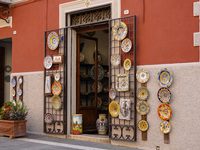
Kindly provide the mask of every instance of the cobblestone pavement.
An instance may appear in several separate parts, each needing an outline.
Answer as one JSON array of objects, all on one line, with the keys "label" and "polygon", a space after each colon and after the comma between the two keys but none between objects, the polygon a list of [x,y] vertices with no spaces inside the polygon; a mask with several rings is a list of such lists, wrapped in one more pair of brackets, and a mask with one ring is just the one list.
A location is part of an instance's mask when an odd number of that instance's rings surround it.
[{"label": "cobblestone pavement", "polygon": [[0,150],[15,150],[13,149],[20,150],[139,150],[137,149],[130,148],[124,147],[115,146],[108,144],[99,143],[84,141],[78,140],[66,139],[51,137],[45,135],[33,134],[27,133],[27,136],[19,138],[14,139],[10,139],[7,137],[0,137]]}]

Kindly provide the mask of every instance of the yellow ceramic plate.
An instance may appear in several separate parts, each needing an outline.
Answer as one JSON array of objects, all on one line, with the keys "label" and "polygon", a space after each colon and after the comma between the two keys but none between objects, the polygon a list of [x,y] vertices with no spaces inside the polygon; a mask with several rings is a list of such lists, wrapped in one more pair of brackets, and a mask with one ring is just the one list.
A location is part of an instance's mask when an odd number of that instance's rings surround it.
[{"label": "yellow ceramic plate", "polygon": [[126,59],[124,62],[124,69],[128,71],[129,69],[130,71],[131,65],[131,60],[130,59]]},{"label": "yellow ceramic plate", "polygon": [[137,77],[138,82],[142,83],[146,83],[149,79],[149,74],[147,70],[143,68],[142,68],[138,70],[136,74],[136,79]]},{"label": "yellow ceramic plate", "polygon": [[148,130],[149,126],[148,122],[144,120],[140,120],[138,123],[138,127],[140,131],[144,132]]},{"label": "yellow ceramic plate", "polygon": [[60,97],[56,95],[55,94],[52,98],[52,105],[55,110],[60,110],[60,109],[62,105],[62,103]]},{"label": "yellow ceramic plate", "polygon": [[23,102],[20,100],[17,101],[17,106],[20,108],[24,107],[23,106]]},{"label": "yellow ceramic plate", "polygon": [[126,37],[127,33],[127,27],[125,23],[123,22],[119,22],[117,23],[116,23],[113,29],[113,35],[116,40],[122,40]]},{"label": "yellow ceramic plate", "polygon": [[52,93],[55,95],[59,95],[61,93],[62,87],[61,89],[61,84],[58,82],[54,82],[52,86]]},{"label": "yellow ceramic plate", "polygon": [[109,105],[109,113],[110,113],[112,117],[117,117],[118,116],[120,112],[120,108],[119,104],[115,101],[112,101]]},{"label": "yellow ceramic plate", "polygon": [[162,87],[170,87],[171,83],[172,85],[173,80],[173,76],[171,71],[167,68],[163,68],[161,69],[160,69],[157,75],[157,80],[158,84]]},{"label": "yellow ceramic plate", "polygon": [[53,31],[54,32],[51,32],[48,36],[47,42],[48,46],[51,50],[55,50],[58,46],[59,42],[59,38],[57,33]]},{"label": "yellow ceramic plate", "polygon": [[136,108],[139,114],[140,113],[141,115],[145,115],[149,113],[149,106],[147,102],[143,101],[139,101],[136,106]]},{"label": "yellow ceramic plate", "polygon": [[169,133],[171,130],[171,126],[170,122],[164,120],[164,122],[163,120],[160,124],[160,131],[165,134]]},{"label": "yellow ceramic plate", "polygon": [[147,100],[148,96],[149,96],[149,92],[147,88],[143,87],[140,87],[137,91],[137,93],[136,94],[138,99],[144,101],[142,100]]},{"label": "yellow ceramic plate", "polygon": [[16,93],[14,89],[12,89],[11,92],[12,96],[15,96]]}]

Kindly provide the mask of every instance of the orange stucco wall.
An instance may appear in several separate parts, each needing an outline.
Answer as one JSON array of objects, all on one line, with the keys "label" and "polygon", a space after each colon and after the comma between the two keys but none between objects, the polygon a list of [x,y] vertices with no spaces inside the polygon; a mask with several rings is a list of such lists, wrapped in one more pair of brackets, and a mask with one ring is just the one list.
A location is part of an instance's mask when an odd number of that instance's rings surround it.
[{"label": "orange stucco wall", "polygon": [[[188,2],[184,2],[181,0],[170,0],[166,1],[162,0],[121,0],[121,5],[122,17],[127,15],[123,15],[124,10],[129,9],[131,15],[137,14],[137,52],[138,60],[137,64],[140,65],[161,64],[170,63],[199,62],[199,48],[193,46],[193,32],[198,32],[198,17],[193,17],[193,3],[197,0],[185,0]],[[13,24],[12,28],[8,27],[0,28],[0,39],[10,37],[12,37],[12,72],[20,72],[41,71],[43,70],[44,46],[44,31],[47,30],[59,28],[59,4],[71,1],[73,0],[31,0],[30,3],[19,4],[12,8]],[[13,31],[17,31],[17,35],[13,35]]]}]

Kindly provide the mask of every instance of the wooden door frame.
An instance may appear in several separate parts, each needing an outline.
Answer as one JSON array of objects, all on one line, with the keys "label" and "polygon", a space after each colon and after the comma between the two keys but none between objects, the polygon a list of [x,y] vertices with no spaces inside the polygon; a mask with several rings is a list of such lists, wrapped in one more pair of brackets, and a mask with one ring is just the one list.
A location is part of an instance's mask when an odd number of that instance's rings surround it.
[{"label": "wooden door frame", "polygon": [[3,75],[2,74],[3,78],[1,79],[0,80],[2,80],[2,85],[1,84],[0,86],[2,86],[2,90],[3,92],[2,91],[3,96],[3,100],[0,100],[0,107],[3,106],[4,100],[4,74],[5,60],[5,47],[0,47],[0,54],[4,56],[3,57],[2,63],[3,61],[2,67],[3,65],[2,69]]}]

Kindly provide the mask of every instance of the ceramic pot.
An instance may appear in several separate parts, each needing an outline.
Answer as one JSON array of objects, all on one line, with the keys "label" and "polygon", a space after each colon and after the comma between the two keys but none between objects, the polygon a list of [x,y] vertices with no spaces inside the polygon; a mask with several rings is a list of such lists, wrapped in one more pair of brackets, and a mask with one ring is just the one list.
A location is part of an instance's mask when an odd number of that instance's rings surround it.
[{"label": "ceramic pot", "polygon": [[99,134],[107,134],[108,125],[108,121],[106,117],[106,114],[99,114],[99,118],[97,119],[96,124],[97,130]]}]

